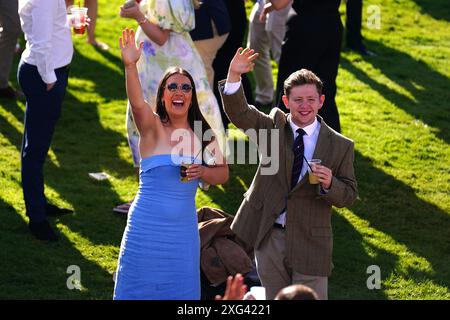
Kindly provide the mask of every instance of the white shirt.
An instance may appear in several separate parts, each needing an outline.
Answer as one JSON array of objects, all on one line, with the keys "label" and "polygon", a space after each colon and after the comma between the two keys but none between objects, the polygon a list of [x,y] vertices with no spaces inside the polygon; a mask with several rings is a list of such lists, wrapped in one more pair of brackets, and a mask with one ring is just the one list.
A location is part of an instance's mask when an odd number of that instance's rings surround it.
[{"label": "white shirt", "polygon": [[[301,129],[305,130],[305,135],[303,135],[304,149],[304,156],[308,161],[312,159],[318,138],[321,125],[316,118],[313,123]],[[294,135],[294,141],[299,134],[295,131],[300,128],[296,124],[292,122],[290,114],[288,120]],[[303,163],[301,172],[297,183],[303,178],[307,171],[308,165],[303,158]],[[276,220],[276,222],[285,226],[286,218],[286,210],[281,214],[280,214]]]},{"label": "white shirt", "polygon": [[27,63],[36,66],[43,81],[48,84],[56,82],[57,78],[54,70],[67,65],[71,62],[73,54],[73,46],[71,37],[71,33],[68,21],[65,0],[19,0],[19,12],[22,29],[25,35],[26,42],[26,47],[22,55],[22,60]]},{"label": "white shirt", "polygon": [[[301,129],[305,130],[305,135],[303,135],[304,149],[304,157],[308,160],[312,159],[318,138],[321,125],[316,118],[313,123]],[[226,82],[224,88],[224,94],[230,95],[235,93],[239,88],[241,84],[240,82],[236,82],[230,83]],[[290,114],[288,120],[294,135],[294,140],[297,138],[298,134],[296,131],[300,128],[296,124],[292,122]],[[284,227],[286,219],[286,211],[285,211],[277,217],[276,223],[282,224]],[[302,169],[299,178],[297,182],[301,180],[307,172],[308,166],[305,160],[303,161]]]}]

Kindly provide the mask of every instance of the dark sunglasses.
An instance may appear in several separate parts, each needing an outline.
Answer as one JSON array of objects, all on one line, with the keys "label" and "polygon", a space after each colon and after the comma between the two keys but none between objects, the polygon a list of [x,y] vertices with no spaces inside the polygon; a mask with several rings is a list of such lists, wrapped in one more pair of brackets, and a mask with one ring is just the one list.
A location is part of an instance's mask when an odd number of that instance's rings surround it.
[{"label": "dark sunglasses", "polygon": [[171,91],[171,92],[175,92],[178,88],[179,89],[184,92],[187,93],[191,92],[192,88],[192,87],[190,84],[184,83],[179,86],[175,83],[170,83],[167,85],[167,89]]}]

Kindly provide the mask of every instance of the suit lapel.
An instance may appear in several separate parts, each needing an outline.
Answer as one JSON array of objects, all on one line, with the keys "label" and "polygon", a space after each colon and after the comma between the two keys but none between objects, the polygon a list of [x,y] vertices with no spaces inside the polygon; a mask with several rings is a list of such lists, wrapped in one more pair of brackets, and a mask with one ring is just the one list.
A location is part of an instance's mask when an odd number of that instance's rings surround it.
[{"label": "suit lapel", "polygon": [[[318,139],[316,145],[313,155],[313,158],[317,159],[321,159],[323,163],[323,161],[330,149],[329,145],[330,141],[330,131],[326,124],[322,121],[321,122],[321,127],[319,133]],[[321,120],[321,118],[318,119]]]}]

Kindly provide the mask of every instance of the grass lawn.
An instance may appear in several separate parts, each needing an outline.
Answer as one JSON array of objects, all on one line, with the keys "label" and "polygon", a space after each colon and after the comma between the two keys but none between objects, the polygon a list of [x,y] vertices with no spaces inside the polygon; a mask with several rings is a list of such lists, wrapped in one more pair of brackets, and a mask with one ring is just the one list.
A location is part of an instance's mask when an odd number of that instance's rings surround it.
[{"label": "grass lawn", "polygon": [[[365,58],[348,51],[343,52],[337,81],[338,89],[337,100],[344,134],[355,141],[356,155],[355,163],[360,196],[351,208],[334,210],[334,269],[329,281],[329,299],[450,299],[450,93],[450,7],[447,0],[371,0],[364,3],[364,21],[369,6],[377,5],[381,11],[381,29],[363,28],[366,44],[378,56]],[[136,27],[136,23],[118,17],[120,0],[100,0],[97,36],[112,47],[109,52],[100,52],[85,43],[85,36],[74,36],[75,50],[68,90],[45,170],[47,196],[54,203],[75,209],[76,215],[51,220],[63,237],[59,242],[50,244],[36,241],[28,231],[20,180],[20,149],[23,127],[24,103],[0,100],[0,299],[111,299],[113,290],[112,274],[115,270],[120,242],[127,219],[110,211],[115,204],[131,199],[138,188],[126,139],[125,124],[126,94],[117,38],[125,26]],[[256,165],[231,165],[230,181],[207,192],[198,191],[197,206],[217,206],[230,213],[235,213],[256,169]],[[82,290],[68,290],[66,284],[68,276],[67,268],[72,265],[80,266]],[[366,271],[370,265],[379,265],[381,273],[381,289],[369,290],[365,284],[369,275]],[[87,173],[105,171],[112,177],[108,180],[100,182],[90,179]]]}]

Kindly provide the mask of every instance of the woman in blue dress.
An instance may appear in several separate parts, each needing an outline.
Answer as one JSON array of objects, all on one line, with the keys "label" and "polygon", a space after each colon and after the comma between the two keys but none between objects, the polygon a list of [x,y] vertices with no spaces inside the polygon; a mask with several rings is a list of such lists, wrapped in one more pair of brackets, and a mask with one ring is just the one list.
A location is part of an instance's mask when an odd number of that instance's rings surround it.
[{"label": "woman in blue dress", "polygon": [[[193,79],[186,70],[176,67],[170,68],[163,77],[158,88],[155,113],[144,99],[136,65],[142,50],[142,45],[136,47],[134,31],[125,29],[119,42],[125,67],[127,93],[137,128],[140,134],[139,149],[141,158],[139,190],[131,206],[120,249],[114,293],[114,299],[181,299],[194,300],[200,298],[200,249],[195,202],[196,191],[200,179],[209,184],[222,184],[228,180],[228,167],[209,126],[200,112]],[[214,155],[215,163],[210,166],[202,165],[202,159],[206,151]],[[186,171],[186,181],[181,181],[180,170],[182,163],[189,163],[190,167]]]}]

